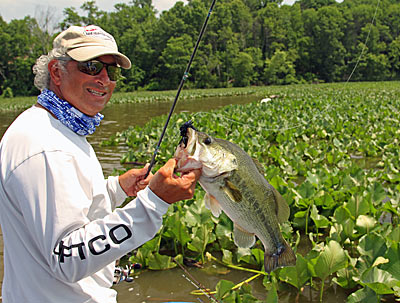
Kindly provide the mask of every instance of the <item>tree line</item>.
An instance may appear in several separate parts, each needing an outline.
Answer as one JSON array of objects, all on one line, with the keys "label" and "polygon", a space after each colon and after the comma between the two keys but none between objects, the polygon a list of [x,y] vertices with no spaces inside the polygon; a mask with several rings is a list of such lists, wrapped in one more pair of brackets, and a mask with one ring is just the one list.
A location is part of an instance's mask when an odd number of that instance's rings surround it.
[{"label": "tree line", "polygon": [[[400,80],[400,3],[396,0],[348,0],[338,3],[334,0],[299,0],[292,5],[282,5],[282,0],[217,0],[215,7],[191,68],[190,75],[184,86],[195,88],[213,88],[238,86],[346,81],[351,74],[352,81]],[[112,12],[102,11],[94,1],[87,1],[81,7],[82,14],[74,7],[66,8],[63,13],[64,19],[58,24],[56,33],[49,31],[47,21],[28,16],[23,19],[6,22],[0,17],[0,95],[34,95],[39,92],[33,85],[32,67],[39,56],[51,50],[51,42],[57,33],[73,25],[97,24],[116,37],[120,51],[128,56],[133,64],[132,69],[124,71],[118,87],[119,91],[131,91],[139,89],[154,90],[176,89],[181,79],[211,4],[211,0],[190,0],[185,4],[179,1],[169,10],[158,14],[150,0],[133,0],[128,4],[116,4]]]}]

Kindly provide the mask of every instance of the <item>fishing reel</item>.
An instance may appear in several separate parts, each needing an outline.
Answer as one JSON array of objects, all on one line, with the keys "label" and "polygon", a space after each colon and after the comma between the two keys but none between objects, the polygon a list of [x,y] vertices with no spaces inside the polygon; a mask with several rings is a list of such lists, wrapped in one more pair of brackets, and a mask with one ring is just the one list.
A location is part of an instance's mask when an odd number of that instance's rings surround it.
[{"label": "fishing reel", "polygon": [[138,263],[134,264],[126,265],[125,268],[121,266],[116,266],[114,271],[114,275],[113,284],[118,284],[123,281],[128,282],[133,282],[134,278],[130,276],[134,273],[135,269],[142,269],[142,265]]}]

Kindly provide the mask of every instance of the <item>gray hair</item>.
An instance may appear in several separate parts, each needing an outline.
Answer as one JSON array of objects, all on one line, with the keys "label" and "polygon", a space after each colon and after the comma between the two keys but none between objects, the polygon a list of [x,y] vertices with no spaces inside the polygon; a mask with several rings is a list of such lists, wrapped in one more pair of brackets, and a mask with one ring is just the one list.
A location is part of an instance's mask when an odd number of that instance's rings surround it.
[{"label": "gray hair", "polygon": [[66,65],[69,60],[73,60],[66,53],[66,48],[62,47],[60,48],[56,48],[50,51],[47,55],[43,55],[38,58],[35,65],[33,67],[33,72],[35,75],[34,81],[34,85],[41,91],[47,88],[48,90],[50,83],[50,74],[48,69],[48,65],[50,61],[54,59],[58,59],[58,65],[61,70],[64,71],[66,70]]}]

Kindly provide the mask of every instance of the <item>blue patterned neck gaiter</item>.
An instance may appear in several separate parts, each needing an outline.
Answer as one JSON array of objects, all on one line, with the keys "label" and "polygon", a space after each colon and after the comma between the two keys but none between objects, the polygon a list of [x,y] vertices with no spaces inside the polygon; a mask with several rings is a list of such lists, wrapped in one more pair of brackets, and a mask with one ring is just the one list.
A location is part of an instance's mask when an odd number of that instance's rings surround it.
[{"label": "blue patterned neck gaiter", "polygon": [[91,134],[93,134],[96,128],[100,123],[104,116],[99,113],[92,117],[85,114],[81,112],[66,101],[59,98],[52,90],[44,89],[38,97],[38,103],[47,109],[56,116],[59,121],[79,135],[84,136]]}]

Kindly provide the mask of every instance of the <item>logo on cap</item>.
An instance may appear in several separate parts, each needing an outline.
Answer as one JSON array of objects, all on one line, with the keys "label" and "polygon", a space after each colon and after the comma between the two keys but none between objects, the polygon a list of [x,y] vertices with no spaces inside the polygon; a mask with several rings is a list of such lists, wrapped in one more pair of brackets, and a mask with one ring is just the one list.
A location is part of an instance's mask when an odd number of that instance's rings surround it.
[{"label": "logo on cap", "polygon": [[88,26],[84,27],[84,33],[86,36],[90,36],[94,38],[97,38],[105,40],[109,40],[113,42],[114,43],[116,43],[113,37],[113,36],[106,32],[102,29],[100,27],[91,25],[92,26]]}]

